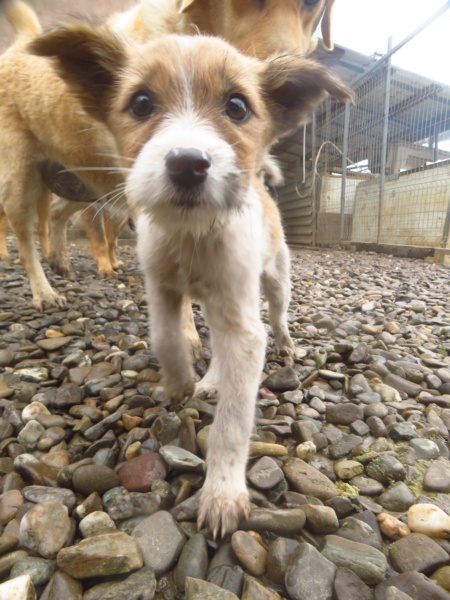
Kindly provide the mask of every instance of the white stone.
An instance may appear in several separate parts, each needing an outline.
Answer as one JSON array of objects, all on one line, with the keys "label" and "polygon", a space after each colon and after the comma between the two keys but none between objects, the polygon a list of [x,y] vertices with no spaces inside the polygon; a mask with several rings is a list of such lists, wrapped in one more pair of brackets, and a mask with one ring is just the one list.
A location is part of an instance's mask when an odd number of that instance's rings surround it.
[{"label": "white stone", "polygon": [[22,414],[22,419],[25,424],[32,420],[35,420],[38,415],[45,414],[49,416],[50,412],[45,405],[40,402],[34,401],[36,402],[32,402],[23,409]]},{"label": "white stone", "polygon": [[100,533],[110,532],[116,529],[115,523],[107,513],[102,511],[94,511],[82,519],[79,524],[79,528],[81,535],[85,538],[91,537]]},{"label": "white stone", "polygon": [[71,528],[71,523],[68,514],[68,510],[66,506],[60,502],[48,501],[43,501],[32,507],[23,517],[20,523],[20,544],[24,547],[37,553],[44,558],[55,558],[68,539]]},{"label": "white stone", "polygon": [[297,457],[307,462],[312,459],[312,458],[316,453],[317,449],[314,443],[310,441],[307,441],[300,444],[296,447],[296,451]]},{"label": "white stone", "polygon": [[36,600],[36,593],[33,584],[29,575],[22,575],[13,579],[0,584],[0,600]]},{"label": "white stone", "polygon": [[431,537],[446,538],[450,538],[450,516],[438,507],[431,504],[417,504],[410,507],[408,511],[408,525],[413,532],[425,534]]}]

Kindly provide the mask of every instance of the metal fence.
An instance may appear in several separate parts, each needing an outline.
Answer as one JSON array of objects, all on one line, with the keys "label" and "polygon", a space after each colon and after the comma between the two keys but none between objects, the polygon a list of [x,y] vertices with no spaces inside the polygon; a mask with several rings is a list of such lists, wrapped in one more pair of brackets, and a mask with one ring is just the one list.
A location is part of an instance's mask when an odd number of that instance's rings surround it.
[{"label": "metal fence", "polygon": [[[422,32],[436,22],[438,15],[434,15],[400,44],[378,59],[363,56],[347,50],[339,59],[322,58],[331,62],[331,68],[350,82],[357,95],[356,104],[343,106],[330,98],[316,110],[309,125],[281,143],[276,151],[285,173],[286,185],[279,190],[279,201],[288,241],[292,244],[327,245],[348,242],[382,246],[400,245],[450,249],[450,86],[424,76],[396,67],[395,59],[421,41]],[[440,49],[426,46],[423,50],[431,65]],[[442,54],[449,41],[440,39]]]}]

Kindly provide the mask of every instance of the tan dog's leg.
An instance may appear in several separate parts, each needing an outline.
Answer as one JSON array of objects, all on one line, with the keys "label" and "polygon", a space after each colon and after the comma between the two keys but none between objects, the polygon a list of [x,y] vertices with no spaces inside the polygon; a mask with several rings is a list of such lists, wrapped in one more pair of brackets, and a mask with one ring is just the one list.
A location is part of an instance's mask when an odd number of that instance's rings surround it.
[{"label": "tan dog's leg", "polygon": [[182,326],[184,338],[188,344],[193,360],[196,361],[200,360],[203,356],[202,344],[194,322],[192,307],[190,298],[186,295],[183,295],[182,304]]},{"label": "tan dog's leg", "polygon": [[48,260],[50,254],[49,233],[49,226],[51,214],[51,192],[46,188],[44,188],[42,194],[37,203],[38,223],[38,234],[40,242],[42,257],[46,260]]},{"label": "tan dog's leg", "polygon": [[118,236],[127,219],[127,215],[119,216],[111,216],[106,213],[103,220],[106,239],[108,247],[110,263],[113,269],[117,269],[122,267],[123,263],[117,259],[116,253]]},{"label": "tan dog's leg", "polygon": [[54,198],[52,202],[51,209],[50,240],[50,247],[49,264],[54,272],[64,277],[68,276],[70,272],[70,256],[67,244],[67,227],[69,219],[72,215],[88,205],[81,203],[69,201],[60,198]]},{"label": "tan dog's leg", "polygon": [[27,169],[17,161],[18,165],[22,167],[20,173],[10,173],[10,182],[7,200],[4,205],[5,212],[11,226],[18,240],[20,259],[29,279],[33,298],[33,304],[41,310],[51,306],[61,306],[65,304],[65,298],[59,295],[50,285],[47,280],[41,265],[38,252],[34,242],[34,218],[36,214],[36,207],[43,190],[39,172],[32,165]]},{"label": "tan dog's leg", "polygon": [[262,287],[269,304],[269,318],[274,336],[275,348],[278,355],[295,357],[295,346],[290,336],[287,324],[287,313],[290,297],[290,260],[288,247],[283,239],[275,258],[264,271],[261,278]]},{"label": "tan dog's leg", "polygon": [[3,208],[3,206],[0,202],[0,260],[9,260],[9,253],[7,249],[6,242],[6,232],[8,223],[7,222],[7,218]]},{"label": "tan dog's leg", "polygon": [[89,238],[92,254],[97,263],[99,277],[110,277],[113,273],[113,267],[111,263],[108,243],[105,231],[103,211],[94,204],[83,211],[82,218]]}]

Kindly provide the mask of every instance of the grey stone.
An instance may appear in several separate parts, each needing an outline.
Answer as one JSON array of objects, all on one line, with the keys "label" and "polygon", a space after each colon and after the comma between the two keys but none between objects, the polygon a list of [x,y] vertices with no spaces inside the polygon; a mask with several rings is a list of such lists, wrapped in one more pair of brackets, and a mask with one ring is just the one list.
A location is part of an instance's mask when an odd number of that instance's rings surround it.
[{"label": "grey stone", "polygon": [[448,553],[428,536],[418,533],[412,533],[389,545],[389,552],[390,559],[395,570],[402,573],[409,571],[419,571],[428,574],[447,563],[448,559]]},{"label": "grey stone", "polygon": [[374,594],[374,600],[386,600],[387,596],[387,590],[391,587],[395,587],[407,594],[414,600],[450,600],[450,594],[421,573],[414,571],[409,571],[397,576],[390,577],[376,587]]},{"label": "grey stone", "polygon": [[294,600],[332,600],[333,596],[333,584],[336,571],[335,565],[318,552],[314,547],[307,543],[303,543],[294,550],[285,577],[285,585],[289,595]]},{"label": "grey stone", "polygon": [[251,530],[259,532],[264,532],[268,531],[276,533],[280,535],[292,533],[297,533],[303,529],[306,518],[304,511],[300,508],[282,509],[255,508],[250,511],[249,517],[240,522],[240,529],[247,530]]},{"label": "grey stone", "polygon": [[450,467],[448,463],[441,460],[436,460],[431,463],[424,477],[423,483],[424,489],[431,492],[446,493],[450,492]]},{"label": "grey stone", "polygon": [[13,579],[22,575],[29,575],[34,586],[46,585],[57,569],[56,561],[35,557],[28,557],[18,560],[11,569],[10,577]]},{"label": "grey stone", "polygon": [[183,548],[176,567],[176,576],[175,574],[176,585],[179,591],[184,591],[185,587],[186,578],[190,577],[203,580],[205,579],[208,563],[208,555],[206,541],[203,535],[199,534],[194,534],[188,541]]},{"label": "grey stone", "polygon": [[34,485],[36,486],[27,486],[22,489],[22,494],[26,500],[35,503],[46,501],[60,502],[65,505],[70,513],[74,508],[76,504],[76,498],[74,492],[69,489]]},{"label": "grey stone", "polygon": [[322,553],[325,557],[339,567],[349,568],[361,578],[363,582],[369,585],[373,585],[379,583],[384,580],[387,566],[386,558],[382,552],[366,544],[360,543],[334,535],[328,535]]},{"label": "grey stone", "polygon": [[360,420],[364,418],[364,408],[360,405],[349,403],[341,403],[336,405],[328,405],[326,409],[326,419],[329,423],[343,425],[349,425],[355,421]]},{"label": "grey stone", "polygon": [[440,454],[438,445],[431,440],[421,438],[411,439],[408,445],[413,448],[416,454],[418,459],[425,460],[433,460],[438,458]]},{"label": "grey stone", "polygon": [[261,490],[268,490],[279,484],[284,478],[283,472],[274,460],[268,456],[264,456],[255,462],[254,464],[247,473],[247,478],[252,485]]},{"label": "grey stone", "polygon": [[186,579],[186,591],[185,600],[239,600],[238,596],[231,592],[220,588],[212,583],[189,577]]},{"label": "grey stone", "polygon": [[336,600],[372,600],[373,598],[372,590],[351,570],[347,568],[338,568],[336,574],[334,585]]},{"label": "grey stone", "polygon": [[157,577],[167,572],[172,568],[179,556],[186,542],[186,537],[177,524],[171,514],[165,511],[158,511],[140,523],[134,530],[132,534],[142,552],[144,564],[154,570]]},{"label": "grey stone", "polygon": [[143,567],[136,572],[130,575],[123,582],[109,582],[107,592],[100,596],[101,600],[153,600],[156,589],[156,580],[154,571],[147,567]]},{"label": "grey stone", "polygon": [[361,437],[353,434],[344,435],[341,439],[333,443],[329,447],[329,454],[332,459],[337,459],[342,458],[346,456],[350,453],[352,449],[359,445],[363,441]]},{"label": "grey stone", "polygon": [[160,448],[160,454],[170,467],[181,470],[184,472],[190,471],[203,472],[205,468],[205,461],[187,450],[175,446],[165,445]]},{"label": "grey stone", "polygon": [[283,392],[296,390],[299,386],[299,381],[296,373],[293,368],[286,366],[288,367],[283,367],[277,370],[264,379],[261,386],[265,387],[274,392]]},{"label": "grey stone", "polygon": [[388,485],[392,482],[400,481],[405,479],[406,473],[405,469],[398,459],[390,455],[381,455],[367,465],[365,469],[368,476],[380,482],[384,485]]},{"label": "grey stone", "polygon": [[410,506],[415,503],[415,497],[408,487],[404,482],[397,482],[389,487],[385,492],[381,494],[377,500],[382,505],[385,510],[396,512],[402,512],[407,511]]}]

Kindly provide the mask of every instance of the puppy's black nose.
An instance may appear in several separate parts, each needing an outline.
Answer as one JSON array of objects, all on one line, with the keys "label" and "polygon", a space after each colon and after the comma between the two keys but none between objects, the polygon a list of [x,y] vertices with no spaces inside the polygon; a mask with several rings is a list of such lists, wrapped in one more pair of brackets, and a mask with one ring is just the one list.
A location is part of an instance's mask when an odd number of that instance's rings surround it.
[{"label": "puppy's black nose", "polygon": [[174,183],[185,188],[190,188],[203,182],[206,178],[208,174],[208,170],[212,164],[212,160],[209,154],[193,148],[176,148],[169,151],[165,159],[166,167],[169,175]]}]

